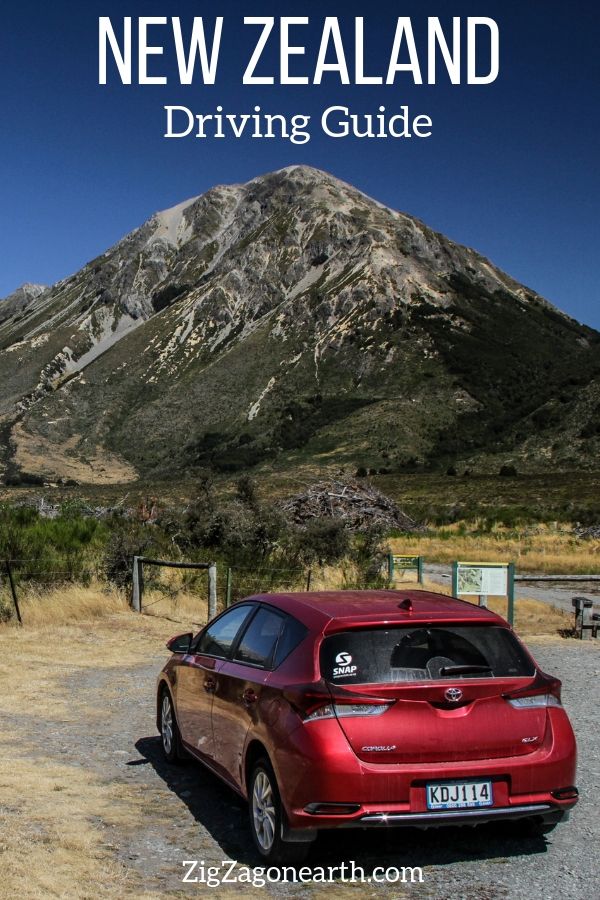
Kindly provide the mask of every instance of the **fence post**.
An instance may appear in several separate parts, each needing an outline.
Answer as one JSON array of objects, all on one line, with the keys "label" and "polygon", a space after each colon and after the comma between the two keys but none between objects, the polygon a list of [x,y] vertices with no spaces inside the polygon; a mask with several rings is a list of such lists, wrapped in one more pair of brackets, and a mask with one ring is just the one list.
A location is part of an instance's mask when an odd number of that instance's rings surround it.
[{"label": "fence post", "polygon": [[306,586],[306,590],[307,592],[311,590],[312,576],[312,569],[308,569],[307,575]]},{"label": "fence post", "polygon": [[208,616],[209,622],[216,615],[217,609],[217,568],[215,562],[210,562],[208,570]]},{"label": "fence post", "polygon": [[388,578],[391,583],[394,579],[394,557],[391,551],[388,555]]},{"label": "fence post", "polygon": [[19,624],[22,625],[22,619],[19,607],[16,589],[15,585],[12,570],[9,562],[7,559],[6,564],[6,570],[9,581],[10,586],[14,605],[17,618]]},{"label": "fence post", "polygon": [[229,608],[231,604],[232,582],[232,568],[228,566],[226,576],[226,608]]},{"label": "fence post", "polygon": [[424,574],[423,557],[418,555],[417,560],[417,567],[418,583],[422,585],[424,582]]},{"label": "fence post", "polygon": [[143,569],[142,558],[138,556],[133,556],[132,588],[132,606],[134,610],[140,613],[142,612],[143,575]]},{"label": "fence post", "polygon": [[511,626],[514,624],[514,614],[515,592],[514,588],[515,580],[515,563],[509,563],[507,573],[508,608],[507,613],[507,617],[508,621]]}]

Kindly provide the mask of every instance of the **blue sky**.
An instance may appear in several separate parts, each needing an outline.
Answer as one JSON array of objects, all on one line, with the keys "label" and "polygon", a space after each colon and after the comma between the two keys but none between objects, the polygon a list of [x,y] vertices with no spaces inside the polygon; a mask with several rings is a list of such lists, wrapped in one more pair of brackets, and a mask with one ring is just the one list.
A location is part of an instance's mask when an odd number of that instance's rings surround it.
[{"label": "blue sky", "polygon": [[[414,2],[256,2],[252,4],[181,2],[57,2],[44,4],[23,0],[4,9],[0,24],[0,96],[2,113],[0,237],[1,241],[0,297],[26,281],[52,283],[76,270],[154,213],[220,183],[245,181],[260,173],[302,162],[328,170],[385,203],[419,217],[430,226],[473,248],[580,320],[600,329],[599,263],[600,133],[598,114],[600,95],[600,12],[593,2]],[[427,46],[422,34],[427,15],[438,15],[449,27],[452,16],[490,16],[499,23],[501,42],[500,78],[490,86],[450,85],[443,75],[435,86],[415,86],[409,77],[399,77],[395,86],[344,86],[332,75],[320,86],[242,86],[242,75],[258,30],[242,26],[243,15],[309,15],[311,25],[294,32],[308,52],[293,65],[297,74],[309,74],[314,66],[324,15],[340,16],[349,60],[353,61],[353,16],[365,17],[366,63],[371,74],[385,73],[397,15],[412,15],[422,60]],[[165,54],[151,65],[169,75],[168,86],[123,86],[112,76],[107,86],[97,85],[97,16],[111,16],[116,25],[124,15],[180,15],[184,26],[196,15],[226,17],[216,84],[183,86],[177,82],[169,28],[152,31],[164,36]],[[210,114],[219,103],[227,113],[251,112],[257,102],[265,112],[313,115],[311,142],[300,147],[282,139],[166,140],[164,104],[180,104]],[[433,136],[424,140],[330,139],[317,127],[322,110],[334,103],[358,113],[375,112],[381,103],[394,113],[402,104],[433,119]],[[275,68],[275,53],[267,52],[264,66]]]}]

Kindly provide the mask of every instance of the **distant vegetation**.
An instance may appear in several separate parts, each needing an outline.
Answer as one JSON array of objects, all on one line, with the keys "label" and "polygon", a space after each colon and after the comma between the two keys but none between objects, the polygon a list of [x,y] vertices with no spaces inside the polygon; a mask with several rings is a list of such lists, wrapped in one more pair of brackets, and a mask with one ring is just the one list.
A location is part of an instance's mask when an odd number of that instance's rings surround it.
[{"label": "distant vegetation", "polygon": [[[245,476],[234,482],[203,477],[180,488],[191,500],[165,492],[162,500],[155,484],[156,513],[150,522],[141,512],[140,495],[131,494],[128,511],[122,501],[104,508],[95,505],[101,498],[69,499],[54,509],[55,518],[44,518],[35,505],[0,504],[0,619],[13,614],[4,565],[9,559],[20,595],[38,595],[59,585],[91,585],[97,596],[103,585],[129,594],[134,554],[184,561],[216,561],[219,569],[219,602],[224,602],[226,568],[234,567],[233,598],[264,589],[304,589],[311,569],[313,587],[326,584],[333,587],[383,586],[384,555],[390,547],[397,553],[421,554],[429,561],[445,562],[459,558],[512,559],[525,571],[557,572],[600,572],[595,541],[579,538],[573,528],[600,524],[599,477],[589,475],[515,476],[513,472],[496,478],[466,477],[460,471],[453,477],[428,475],[376,476],[373,480],[379,489],[393,498],[401,509],[428,527],[424,534],[385,533],[377,529],[354,535],[338,520],[319,518],[303,529],[285,519],[277,501],[300,487],[275,477],[260,482]],[[204,575],[188,571],[167,577],[163,570],[146,571],[147,591],[171,597],[205,593]]]},{"label": "distant vegetation", "polygon": [[[351,538],[343,523],[331,520],[320,520],[303,529],[290,525],[272,502],[261,501],[252,481],[245,477],[238,480],[233,497],[219,497],[208,479],[200,483],[196,498],[182,508],[164,508],[153,522],[144,522],[136,513],[113,512],[99,520],[85,504],[71,501],[60,507],[55,518],[44,518],[35,507],[4,504],[0,508],[0,567],[8,560],[18,587],[35,586],[37,590],[68,583],[108,583],[119,589],[128,590],[131,584],[133,555],[190,561],[217,561],[221,569],[233,565],[239,573],[260,573],[260,581],[274,582],[269,572],[284,573],[290,587],[305,583],[307,567],[332,565],[344,559],[351,564],[355,576],[359,581],[367,579],[374,556],[382,553],[383,535],[378,531]],[[0,618],[13,614],[6,588],[0,596]],[[199,576],[188,573],[189,588]],[[150,588],[153,573],[148,573]],[[157,573],[158,585],[162,573]]]}]

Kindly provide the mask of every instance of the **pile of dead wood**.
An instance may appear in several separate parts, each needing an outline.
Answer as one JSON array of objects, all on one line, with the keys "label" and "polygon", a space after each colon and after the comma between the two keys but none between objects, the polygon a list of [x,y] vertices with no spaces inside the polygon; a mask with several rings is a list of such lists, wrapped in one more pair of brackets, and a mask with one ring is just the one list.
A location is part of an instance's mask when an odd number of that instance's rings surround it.
[{"label": "pile of dead wood", "polygon": [[280,506],[288,518],[299,526],[307,526],[315,520],[326,518],[341,520],[351,532],[360,532],[375,527],[406,532],[421,531],[422,527],[400,510],[392,500],[367,483],[331,480],[317,483],[307,487],[306,490],[282,502]]}]

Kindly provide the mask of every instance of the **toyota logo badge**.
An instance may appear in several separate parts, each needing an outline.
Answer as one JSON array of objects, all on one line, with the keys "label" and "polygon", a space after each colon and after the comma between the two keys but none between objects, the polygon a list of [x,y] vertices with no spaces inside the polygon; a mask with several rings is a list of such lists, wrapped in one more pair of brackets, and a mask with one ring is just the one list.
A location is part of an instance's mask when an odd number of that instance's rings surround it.
[{"label": "toyota logo badge", "polygon": [[454,688],[448,688],[445,692],[445,698],[450,702],[457,702],[461,699],[463,694],[462,690],[452,687]]}]

